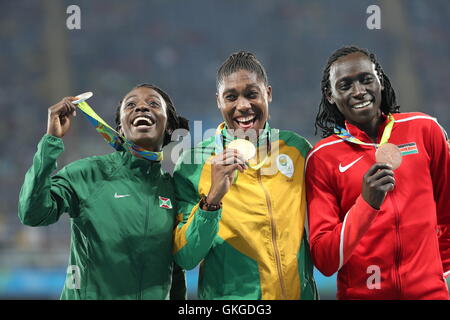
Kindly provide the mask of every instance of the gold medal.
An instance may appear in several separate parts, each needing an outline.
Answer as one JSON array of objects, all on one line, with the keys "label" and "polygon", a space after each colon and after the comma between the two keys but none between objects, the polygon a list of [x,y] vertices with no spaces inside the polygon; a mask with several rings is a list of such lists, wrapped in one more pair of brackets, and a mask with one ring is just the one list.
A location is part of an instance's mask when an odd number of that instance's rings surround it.
[{"label": "gold medal", "polygon": [[385,143],[381,145],[380,145],[375,154],[376,162],[388,163],[392,166],[393,170],[397,169],[400,165],[402,161],[402,157],[401,152],[397,146],[391,143]]},{"label": "gold medal", "polygon": [[254,157],[256,154],[256,148],[254,144],[247,140],[243,139],[237,139],[232,141],[226,146],[229,148],[237,150],[241,153],[245,161],[247,161]]}]

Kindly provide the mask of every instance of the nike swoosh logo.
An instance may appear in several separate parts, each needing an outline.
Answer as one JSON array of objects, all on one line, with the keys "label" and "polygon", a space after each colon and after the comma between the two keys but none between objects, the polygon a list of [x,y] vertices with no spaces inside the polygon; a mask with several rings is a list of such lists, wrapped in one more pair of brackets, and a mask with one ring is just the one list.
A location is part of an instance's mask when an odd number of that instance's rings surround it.
[{"label": "nike swoosh logo", "polygon": [[364,155],[362,156],[351,163],[343,167],[342,166],[340,162],[339,166],[339,171],[342,173],[346,171],[357,162],[362,158],[363,158]]},{"label": "nike swoosh logo", "polygon": [[114,198],[119,199],[117,198],[129,197],[130,195],[131,194],[121,195],[117,194],[117,191],[114,195]]}]

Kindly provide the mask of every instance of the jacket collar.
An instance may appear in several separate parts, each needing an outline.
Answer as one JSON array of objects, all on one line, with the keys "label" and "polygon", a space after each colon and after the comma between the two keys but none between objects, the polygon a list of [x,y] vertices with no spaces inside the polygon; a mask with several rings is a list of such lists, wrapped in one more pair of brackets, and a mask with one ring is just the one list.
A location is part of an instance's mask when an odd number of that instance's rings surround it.
[{"label": "jacket collar", "polygon": [[[354,137],[362,141],[363,142],[369,143],[373,143],[373,142],[370,138],[365,132],[354,125],[349,123],[346,119],[345,122],[345,129]],[[379,143],[383,134],[385,128],[388,122],[388,117],[383,114],[381,115],[382,121],[378,128],[377,135],[377,139],[376,143]]]},{"label": "jacket collar", "polygon": [[122,164],[133,172],[137,175],[145,175],[152,174],[152,176],[157,173],[159,174],[161,171],[161,161],[156,161],[148,160],[144,158],[139,158],[132,154],[128,151],[118,151],[122,160]]}]

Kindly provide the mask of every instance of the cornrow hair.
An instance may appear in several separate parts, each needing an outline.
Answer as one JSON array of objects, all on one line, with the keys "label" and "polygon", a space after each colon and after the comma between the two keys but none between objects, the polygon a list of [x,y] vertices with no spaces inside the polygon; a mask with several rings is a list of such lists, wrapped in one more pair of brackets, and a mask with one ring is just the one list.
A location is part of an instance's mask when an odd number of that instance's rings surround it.
[{"label": "cornrow hair", "polygon": [[[168,94],[164,91],[155,85],[149,84],[144,83],[136,86],[132,90],[144,87],[155,90],[157,92],[161,95],[165,102],[167,107],[166,111],[167,115],[167,124],[164,136],[163,147],[171,142],[171,134],[177,129],[184,129],[189,130],[189,121],[185,118],[178,115],[172,100]],[[122,101],[121,100],[116,110],[115,117],[116,131],[119,131],[120,127],[120,112]]]},{"label": "cornrow hair", "polygon": [[262,80],[267,87],[268,83],[268,79],[267,74],[265,69],[260,62],[253,53],[248,52],[244,51],[240,51],[229,56],[220,67],[217,72],[217,76],[216,87],[219,88],[219,86],[223,81],[224,77],[231,75],[231,74],[240,70],[246,70],[250,72],[254,72],[257,76],[257,80]]},{"label": "cornrow hair", "polygon": [[381,66],[377,60],[375,54],[369,52],[368,50],[360,48],[356,46],[344,46],[334,52],[329,58],[323,73],[323,77],[321,83],[322,98],[319,107],[315,122],[315,135],[320,127],[323,139],[324,138],[334,134],[334,130],[337,126],[344,127],[345,123],[344,124],[345,119],[335,104],[330,104],[327,98],[328,98],[331,92],[330,79],[330,69],[333,63],[337,61],[340,58],[353,53],[361,53],[367,56],[375,66],[376,71],[384,88],[381,94],[382,98],[380,109],[384,114],[393,113],[399,113],[400,106],[397,105],[396,96],[395,92],[388,77],[384,72]]}]

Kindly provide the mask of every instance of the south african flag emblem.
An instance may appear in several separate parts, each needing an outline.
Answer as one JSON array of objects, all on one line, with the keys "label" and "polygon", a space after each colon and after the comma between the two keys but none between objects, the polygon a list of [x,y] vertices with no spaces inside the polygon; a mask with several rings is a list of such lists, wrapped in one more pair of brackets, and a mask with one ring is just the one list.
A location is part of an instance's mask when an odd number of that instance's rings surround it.
[{"label": "south african flag emblem", "polygon": [[159,205],[161,208],[172,209],[172,207],[171,200],[169,198],[165,198],[161,196],[159,196]]}]

